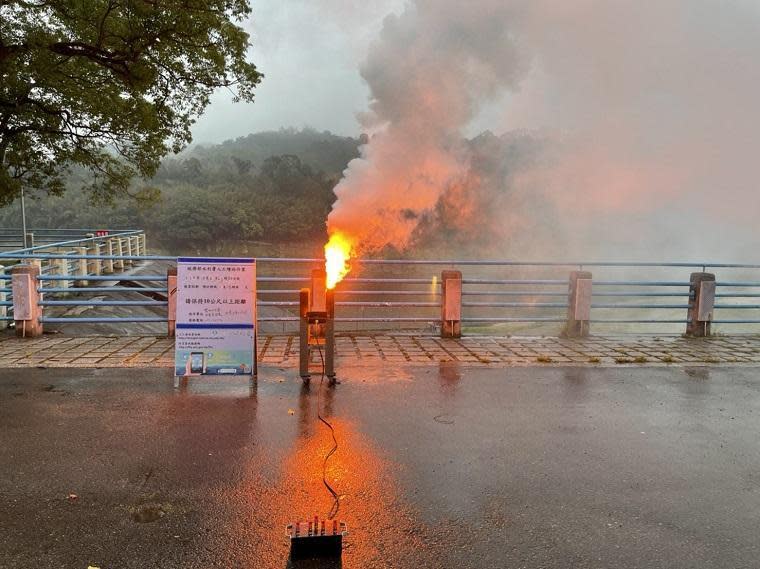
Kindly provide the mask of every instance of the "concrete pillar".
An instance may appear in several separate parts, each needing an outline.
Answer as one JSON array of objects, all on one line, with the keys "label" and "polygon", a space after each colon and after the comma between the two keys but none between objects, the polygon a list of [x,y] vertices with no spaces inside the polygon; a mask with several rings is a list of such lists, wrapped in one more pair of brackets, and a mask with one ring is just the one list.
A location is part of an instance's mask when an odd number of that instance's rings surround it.
[{"label": "concrete pillar", "polygon": [[[132,254],[136,256],[140,256],[140,243],[139,236],[132,236],[129,238],[132,242],[132,247],[131,245]],[[139,261],[133,261],[133,265],[139,264]]]},{"label": "concrete pillar", "polygon": [[39,304],[40,295],[37,291],[39,268],[32,265],[16,265],[11,272],[14,318],[17,336],[34,338],[42,335],[43,327],[40,321],[42,310]]},{"label": "concrete pillar", "polygon": [[[30,259],[26,262],[31,266],[37,268],[37,275],[43,275],[43,267],[41,259]],[[42,288],[42,281],[36,281],[37,288]],[[42,295],[41,293],[38,300],[42,300]]]},{"label": "concrete pillar", "polygon": [[[102,261],[99,259],[91,259],[88,264],[89,268],[89,273],[95,275],[102,275]],[[100,246],[99,242],[93,241],[88,249],[88,255],[100,255]]]},{"label": "concrete pillar", "polygon": [[141,252],[141,256],[142,255],[146,256],[148,253],[147,254],[146,234],[142,232],[139,236]]},{"label": "concrete pillar", "polygon": [[574,271],[570,273],[568,291],[568,300],[567,321],[564,334],[568,337],[585,337],[589,335],[590,331],[590,315],[592,296],[592,273],[585,271]]},{"label": "concrete pillar", "polygon": [[167,324],[167,336],[171,338],[175,337],[176,323],[177,299],[177,267],[171,267],[167,269],[167,295],[168,301]]},{"label": "concrete pillar", "polygon": [[[116,251],[116,255],[122,257],[124,254],[124,243],[122,237],[115,237]],[[114,268],[119,271],[123,271],[125,267],[123,259],[117,259],[114,263]]]},{"label": "concrete pillar", "polygon": [[[106,259],[103,263],[103,273],[108,274],[112,274],[114,271],[114,259]],[[113,239],[109,238],[104,241],[105,250],[105,254],[109,256],[113,256],[114,252]]]},{"label": "concrete pillar", "polygon": [[442,296],[441,338],[457,338],[461,337],[462,274],[461,271],[449,270],[444,270],[441,277]]},{"label": "concrete pillar", "polygon": [[[53,272],[57,276],[68,276],[68,259],[56,259]],[[70,281],[66,280],[62,280],[60,281],[56,281],[55,286],[61,288],[69,288]]]},{"label": "concrete pillar", "polygon": [[[4,291],[0,290],[0,318],[5,318],[8,314],[8,307],[1,304],[6,301],[7,303],[9,295]],[[0,264],[0,289],[9,288],[10,281],[5,278],[5,268]],[[8,325],[8,321],[4,320],[0,320],[0,330],[6,329]]]},{"label": "concrete pillar", "polygon": [[[132,237],[129,236],[124,238],[126,246],[126,256],[133,256],[133,244]],[[129,259],[125,259],[123,263],[127,266],[131,266],[135,263]]]},{"label": "concrete pillar", "polygon": [[309,329],[308,314],[310,307],[310,290],[307,288],[301,288],[299,298],[299,324],[299,373],[302,379],[307,380],[310,378],[309,369]]},{"label": "concrete pillar", "polygon": [[87,247],[75,247],[75,254],[81,256],[80,258],[76,260],[76,268],[77,266],[76,274],[85,277],[84,279],[79,279],[74,282],[75,287],[88,287],[88,280],[85,279],[88,274],[88,268],[87,259],[83,257],[87,254]]},{"label": "concrete pillar", "polygon": [[689,306],[687,316],[686,336],[699,337],[710,336],[711,332],[711,324],[713,317],[716,283],[714,274],[708,273],[696,272],[691,274],[690,279]]},{"label": "concrete pillar", "polygon": [[38,274],[42,274],[42,260],[40,259],[28,259],[28,264],[37,268],[38,270]]},{"label": "concrete pillar", "polygon": [[28,247],[33,247],[35,246],[35,242],[34,233],[30,232],[27,232],[27,243]]}]

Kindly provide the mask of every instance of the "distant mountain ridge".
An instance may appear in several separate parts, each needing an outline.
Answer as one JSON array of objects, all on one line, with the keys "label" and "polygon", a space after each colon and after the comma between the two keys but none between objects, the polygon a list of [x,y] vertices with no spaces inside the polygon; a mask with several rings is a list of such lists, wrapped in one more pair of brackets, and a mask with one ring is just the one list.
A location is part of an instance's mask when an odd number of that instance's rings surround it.
[{"label": "distant mountain ridge", "polygon": [[332,176],[341,173],[351,159],[359,156],[360,138],[339,136],[327,131],[319,131],[307,127],[302,129],[284,128],[274,131],[262,131],[215,144],[202,143],[193,145],[175,157],[166,160],[181,160],[195,157],[202,161],[235,158],[245,161],[250,161],[253,168],[259,168],[267,158],[274,156],[289,155],[299,156],[301,162],[314,169]]}]

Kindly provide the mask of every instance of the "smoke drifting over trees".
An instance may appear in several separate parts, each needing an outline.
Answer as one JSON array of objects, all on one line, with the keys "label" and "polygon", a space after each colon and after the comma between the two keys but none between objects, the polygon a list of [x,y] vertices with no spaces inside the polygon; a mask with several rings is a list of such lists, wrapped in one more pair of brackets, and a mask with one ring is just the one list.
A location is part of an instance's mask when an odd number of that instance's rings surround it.
[{"label": "smoke drifting over trees", "polygon": [[[692,222],[710,219],[713,224],[747,222],[760,210],[755,157],[760,146],[760,65],[760,7],[748,1],[668,0],[657,2],[582,0],[576,2],[479,0],[474,2],[414,0],[398,15],[388,17],[361,70],[371,92],[370,109],[360,120],[371,137],[336,188],[337,201],[329,217],[328,228],[357,235],[362,253],[390,247],[401,249],[442,236],[464,245],[488,246],[488,253],[516,253],[504,244],[521,245],[520,252],[541,253],[538,242],[556,244],[555,253],[584,254],[604,231],[611,245],[636,242],[630,253],[669,242],[673,252],[690,254],[689,241],[704,239],[705,229]],[[491,127],[502,136],[486,134],[467,142],[463,133],[484,110],[501,119]],[[679,225],[681,246],[672,247],[674,239],[663,236]]]}]

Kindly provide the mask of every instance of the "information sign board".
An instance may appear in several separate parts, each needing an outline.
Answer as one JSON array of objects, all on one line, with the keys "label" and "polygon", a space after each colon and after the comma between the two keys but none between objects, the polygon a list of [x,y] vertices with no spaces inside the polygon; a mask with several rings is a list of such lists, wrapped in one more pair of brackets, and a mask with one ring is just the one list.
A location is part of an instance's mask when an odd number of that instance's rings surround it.
[{"label": "information sign board", "polygon": [[210,375],[254,375],[256,371],[256,265],[254,259],[227,258],[177,258],[177,292],[175,346],[175,376]]}]

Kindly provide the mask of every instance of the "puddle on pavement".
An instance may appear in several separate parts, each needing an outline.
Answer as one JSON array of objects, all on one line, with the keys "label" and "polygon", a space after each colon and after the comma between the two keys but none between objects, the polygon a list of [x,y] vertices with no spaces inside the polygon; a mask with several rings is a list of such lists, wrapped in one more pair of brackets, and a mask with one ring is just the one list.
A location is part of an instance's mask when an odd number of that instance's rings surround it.
[{"label": "puddle on pavement", "polygon": [[704,381],[709,380],[710,376],[710,370],[705,367],[685,367],[684,371],[690,379],[697,381]]},{"label": "puddle on pavement", "polygon": [[373,384],[397,382],[407,382],[413,379],[412,374],[400,366],[364,366],[342,365],[339,371],[338,380],[344,378],[353,382]]},{"label": "puddle on pavement", "polygon": [[137,506],[131,509],[130,514],[133,521],[137,523],[149,523],[154,522],[164,517],[167,513],[165,508],[162,504],[154,503],[146,503]]}]

